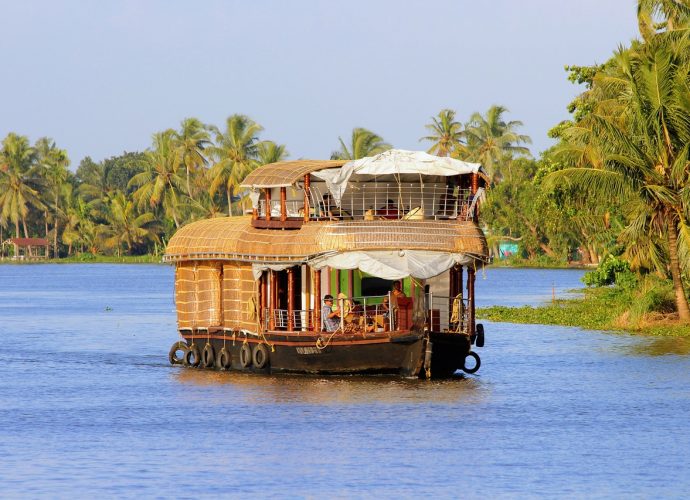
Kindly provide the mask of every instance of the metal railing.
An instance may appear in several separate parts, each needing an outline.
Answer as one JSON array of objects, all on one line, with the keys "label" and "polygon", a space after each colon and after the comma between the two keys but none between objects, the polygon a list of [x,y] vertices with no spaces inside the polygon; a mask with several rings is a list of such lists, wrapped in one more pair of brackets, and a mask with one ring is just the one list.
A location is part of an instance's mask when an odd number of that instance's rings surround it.
[{"label": "metal railing", "polygon": [[427,323],[428,327],[431,331],[454,332],[470,334],[470,314],[471,300],[462,296],[454,297],[436,295],[432,293],[425,294],[425,309],[427,312]]},{"label": "metal railing", "polygon": [[312,187],[309,194],[311,206],[310,217],[320,219],[343,220],[446,220],[453,219],[468,220],[472,219],[476,203],[469,189],[432,185],[383,183],[350,183],[338,206],[328,192],[322,193],[318,187]]},{"label": "metal railing", "polygon": [[[322,191],[322,187],[315,186],[309,189],[309,220],[472,220],[477,200],[481,193],[473,197],[470,190],[438,185],[382,183],[350,183],[338,206],[328,191]],[[303,218],[305,209],[304,200],[290,200],[285,202],[287,218]],[[279,219],[281,215],[281,201],[272,199],[269,207],[272,218]],[[267,206],[265,198],[258,201],[258,216],[265,219]]]},{"label": "metal railing", "polygon": [[[396,305],[396,301],[389,294],[380,296],[370,296],[339,298],[334,299],[333,311],[342,311],[334,318],[335,330],[327,328],[323,317],[319,317],[322,330],[335,331],[340,333],[377,332],[392,331],[398,329],[406,330],[412,327],[412,299],[398,299],[400,305]],[[470,315],[471,299],[460,296],[456,297],[443,296],[430,293],[424,295],[425,324],[430,331],[470,334]],[[293,310],[290,323],[289,311],[284,309],[273,309],[265,308],[263,316],[265,330],[271,329],[271,322],[273,330],[287,330],[292,326],[291,332],[311,332],[315,331],[317,315],[322,315],[322,310],[307,309]]]}]

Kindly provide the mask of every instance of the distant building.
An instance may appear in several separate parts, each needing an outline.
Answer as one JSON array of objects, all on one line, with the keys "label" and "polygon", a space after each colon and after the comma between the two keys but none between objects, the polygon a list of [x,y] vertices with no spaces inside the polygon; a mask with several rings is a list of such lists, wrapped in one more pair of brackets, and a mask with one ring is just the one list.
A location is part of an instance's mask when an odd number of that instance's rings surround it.
[{"label": "distant building", "polygon": [[3,251],[4,256],[6,246],[12,245],[14,248],[14,253],[11,260],[43,260],[48,258],[49,250],[49,240],[42,238],[9,238],[2,243]]}]

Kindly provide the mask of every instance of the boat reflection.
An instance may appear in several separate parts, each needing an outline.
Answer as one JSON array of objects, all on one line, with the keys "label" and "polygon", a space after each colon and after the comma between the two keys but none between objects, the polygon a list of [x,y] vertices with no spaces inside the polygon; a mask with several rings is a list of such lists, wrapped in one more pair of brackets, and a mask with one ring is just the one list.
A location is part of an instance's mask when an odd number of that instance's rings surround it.
[{"label": "boat reflection", "polygon": [[475,404],[484,398],[487,388],[476,378],[467,378],[460,375],[449,379],[428,381],[416,379],[403,379],[391,376],[341,376],[273,375],[250,374],[232,371],[226,372],[175,368],[172,377],[181,384],[205,387],[223,391],[224,386],[236,396],[239,391],[247,402],[258,403],[285,403],[289,402],[319,404],[407,403],[433,403],[438,404],[464,402]]},{"label": "boat reflection", "polygon": [[660,338],[646,339],[633,345],[629,346],[630,353],[637,355],[658,356],[673,355],[686,355],[690,354],[690,340],[685,338],[677,337],[664,337]]}]

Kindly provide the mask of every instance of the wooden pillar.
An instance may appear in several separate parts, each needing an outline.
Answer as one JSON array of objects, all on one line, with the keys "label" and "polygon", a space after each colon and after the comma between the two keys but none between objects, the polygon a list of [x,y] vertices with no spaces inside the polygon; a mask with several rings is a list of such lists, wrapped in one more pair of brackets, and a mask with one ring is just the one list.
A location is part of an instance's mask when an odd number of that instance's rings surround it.
[{"label": "wooden pillar", "polygon": [[270,222],[271,218],[271,189],[269,188],[264,189],[265,195],[265,220]]},{"label": "wooden pillar", "polygon": [[354,270],[350,269],[349,271],[348,269],[347,289],[347,293],[349,298],[352,298],[354,295]]},{"label": "wooden pillar", "polygon": [[310,184],[310,174],[306,174],[304,177],[304,221],[306,224],[309,220],[310,214],[309,198]]},{"label": "wooden pillar", "polygon": [[269,269],[270,285],[270,291],[269,312],[268,310],[269,318],[269,330],[275,330],[274,311],[276,302],[277,292],[277,283],[275,271]]},{"label": "wooden pillar", "polygon": [[295,277],[294,273],[295,269],[294,267],[287,268],[287,287],[288,303],[287,310],[288,318],[287,325],[288,331],[294,331],[294,323],[293,314],[295,309],[294,304],[295,281]]},{"label": "wooden pillar", "polygon": [[287,220],[286,197],[286,187],[281,187],[280,190],[280,220],[283,222]]},{"label": "wooden pillar", "polygon": [[315,305],[314,310],[314,328],[317,332],[321,332],[321,305],[322,301],[321,296],[321,270],[314,270],[314,301]]},{"label": "wooden pillar", "polygon": [[[478,190],[479,177],[478,173],[473,173],[471,176],[471,191],[473,201],[475,196]],[[475,202],[474,209],[473,220],[475,223],[478,222],[479,210],[479,204]]]},{"label": "wooden pillar", "polygon": [[303,330],[308,330],[309,322],[309,318],[311,307],[311,296],[310,292],[311,282],[311,269],[305,265],[304,267],[305,271],[303,274],[303,288],[305,292],[304,297],[304,301],[302,309],[305,311],[304,316],[306,324],[301,325]]},{"label": "wooden pillar", "polygon": [[457,279],[456,277],[457,271],[456,266],[452,266],[449,271],[449,296],[452,300],[456,296],[458,292],[456,287],[457,283]]},{"label": "wooden pillar", "polygon": [[261,325],[262,331],[266,326],[266,317],[267,313],[266,308],[267,308],[268,290],[268,286],[267,273],[263,271],[260,280],[260,311]]},{"label": "wooden pillar", "polygon": [[473,267],[468,266],[468,277],[467,281],[468,299],[468,307],[469,309],[468,314],[468,332],[470,335],[474,335],[475,329],[475,271]]},{"label": "wooden pillar", "polygon": [[341,273],[340,269],[336,269],[335,273],[336,285],[336,291],[335,295],[341,293]]}]

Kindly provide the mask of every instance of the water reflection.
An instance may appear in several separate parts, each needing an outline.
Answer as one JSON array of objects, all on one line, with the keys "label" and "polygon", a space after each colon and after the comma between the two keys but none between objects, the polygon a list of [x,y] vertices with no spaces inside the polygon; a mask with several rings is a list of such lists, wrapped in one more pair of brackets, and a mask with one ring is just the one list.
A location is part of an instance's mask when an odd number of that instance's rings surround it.
[{"label": "water reflection", "polygon": [[631,353],[637,355],[655,356],[678,355],[690,355],[690,340],[685,338],[665,337],[663,338],[645,338],[639,342],[633,345],[627,346],[627,350]]},{"label": "water reflection", "polygon": [[335,404],[402,403],[456,403],[461,402],[476,403],[483,399],[487,390],[478,378],[466,378],[461,375],[445,380],[436,380],[402,379],[398,377],[376,376],[345,376],[273,375],[249,374],[230,371],[222,372],[175,367],[172,377],[180,384],[211,387],[225,387],[234,394],[241,390],[247,403],[284,403]]}]

